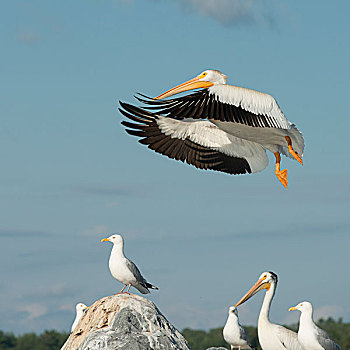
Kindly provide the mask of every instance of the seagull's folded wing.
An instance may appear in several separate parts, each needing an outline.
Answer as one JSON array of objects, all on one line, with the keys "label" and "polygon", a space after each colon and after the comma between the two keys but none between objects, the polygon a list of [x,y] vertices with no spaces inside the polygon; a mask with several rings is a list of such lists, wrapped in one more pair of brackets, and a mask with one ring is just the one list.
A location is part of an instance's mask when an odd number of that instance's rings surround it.
[{"label": "seagull's folded wing", "polygon": [[316,338],[320,345],[326,350],[341,350],[341,349],[338,344],[336,344],[332,338],[328,335],[328,333],[323,330],[319,328],[317,328]]}]

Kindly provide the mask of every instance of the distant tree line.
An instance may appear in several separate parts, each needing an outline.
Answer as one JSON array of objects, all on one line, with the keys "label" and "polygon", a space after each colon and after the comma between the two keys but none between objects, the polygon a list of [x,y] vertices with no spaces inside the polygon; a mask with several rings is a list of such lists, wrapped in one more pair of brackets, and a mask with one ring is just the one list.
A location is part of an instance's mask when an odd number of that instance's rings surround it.
[{"label": "distant tree line", "polygon": [[0,350],[5,350],[9,349],[14,350],[59,350],[66,340],[69,334],[65,332],[58,332],[54,330],[48,330],[38,335],[34,333],[28,333],[21,335],[16,336],[12,333],[5,333],[0,330]]},{"label": "distant tree line", "polygon": [[[38,335],[34,333],[29,333],[16,336],[12,333],[7,333],[0,331],[0,350],[56,350],[60,349],[66,340],[69,334],[65,332],[58,332],[54,330],[49,330]],[[222,346],[229,349],[228,345],[224,340],[222,336],[222,328],[218,328],[212,329],[207,332],[202,330],[195,330],[187,328],[182,331],[182,333],[190,345],[191,350],[204,350],[210,347],[217,347]],[[329,317],[326,321],[322,319],[318,321],[318,325],[330,334],[337,343],[341,346],[342,350],[350,350],[350,323],[343,323],[342,319],[336,321]],[[247,326],[245,328],[252,344],[260,350],[261,349],[258,342],[257,331],[256,327]],[[297,332],[298,325],[285,326]]]}]

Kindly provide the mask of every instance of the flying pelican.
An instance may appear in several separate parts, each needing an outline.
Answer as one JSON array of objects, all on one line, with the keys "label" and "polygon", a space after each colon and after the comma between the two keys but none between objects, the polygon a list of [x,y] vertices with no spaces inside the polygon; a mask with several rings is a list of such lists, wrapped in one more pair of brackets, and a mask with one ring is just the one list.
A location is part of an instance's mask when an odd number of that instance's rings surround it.
[{"label": "flying pelican", "polygon": [[140,272],[136,265],[124,255],[124,241],[122,235],[114,234],[109,237],[101,240],[102,242],[107,241],[113,243],[113,247],[110,255],[109,264],[109,268],[111,273],[113,277],[125,285],[118,294],[122,294],[128,284],[128,289],[125,293],[129,294],[130,287],[132,286],[137,289],[143,294],[147,294],[150,293],[149,288],[154,289],[159,289],[151,284],[147,282]]},{"label": "flying pelican", "polygon": [[84,313],[88,308],[89,307],[82,303],[78,303],[77,305],[76,303],[76,316],[74,321],[71,327],[71,331],[72,333],[77,326]]},{"label": "flying pelican", "polygon": [[252,287],[241,299],[235,306],[236,307],[248,300],[259,291],[266,288],[266,292],[262,306],[258,320],[258,336],[260,345],[263,350],[302,350],[302,348],[298,341],[297,333],[281,326],[270,322],[269,317],[269,313],[271,302],[274,296],[277,283],[277,275],[272,272],[263,272],[257,281]]},{"label": "flying pelican", "polygon": [[328,334],[328,333],[316,326],[314,322],[312,316],[313,312],[312,303],[305,301],[295,306],[290,308],[289,311],[298,310],[301,312],[298,334],[298,339],[300,343],[305,350],[341,350],[340,346],[334,342],[332,338]]},{"label": "flying pelican", "polygon": [[238,312],[235,307],[231,306],[229,309],[228,317],[225,325],[223,329],[223,336],[225,341],[231,346],[231,350],[235,348],[242,349],[255,349],[249,344],[249,340],[245,330],[239,323],[238,316]]},{"label": "flying pelican", "polygon": [[[187,163],[201,169],[209,169],[234,174],[256,173],[264,169],[268,163],[266,149],[275,155],[275,174],[286,189],[288,183],[287,169],[280,170],[281,154],[295,158],[301,165],[304,146],[304,140],[302,135],[295,125],[288,121],[273,97],[265,93],[226,84],[227,76],[216,70],[207,70],[196,77],[171,89],[152,99],[136,97],[146,105],[143,109],[124,103],[120,102],[122,114],[136,123],[122,122],[129,134],[140,137],[140,142],[157,152],[167,156]],[[179,93],[199,88],[203,89],[181,97],[164,100],[163,99]]]}]

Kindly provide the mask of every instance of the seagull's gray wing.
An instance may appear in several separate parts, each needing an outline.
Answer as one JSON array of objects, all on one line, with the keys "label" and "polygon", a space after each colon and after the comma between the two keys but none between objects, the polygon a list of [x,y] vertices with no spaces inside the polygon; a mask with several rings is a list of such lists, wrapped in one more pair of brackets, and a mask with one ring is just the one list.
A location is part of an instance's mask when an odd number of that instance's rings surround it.
[{"label": "seagull's gray wing", "polygon": [[317,327],[316,330],[316,336],[317,340],[322,347],[326,350],[341,350],[340,346],[334,342],[334,341],[328,334],[328,333],[321,329]]},{"label": "seagull's gray wing", "polygon": [[240,338],[244,340],[247,344],[248,345],[249,345],[251,349],[256,349],[250,344],[248,336],[245,329],[239,324],[240,334]]},{"label": "seagull's gray wing", "polygon": [[150,293],[149,288],[153,289],[158,290],[158,287],[155,286],[150,283],[147,282],[145,278],[141,275],[141,273],[137,267],[133,262],[126,258],[126,263],[128,268],[131,272],[137,281],[137,283],[132,285],[137,289],[141,292],[141,293],[146,294]]},{"label": "seagull's gray wing", "polygon": [[131,271],[133,275],[136,279],[138,283],[143,284],[141,285],[145,284],[145,286],[147,289],[146,284],[147,283],[145,279],[141,274],[141,273],[137,267],[133,262],[128,259],[126,259],[127,266],[130,271]]},{"label": "seagull's gray wing", "polygon": [[242,339],[248,343],[249,343],[249,340],[246,332],[244,328],[241,325],[239,326],[240,330],[240,338]]}]

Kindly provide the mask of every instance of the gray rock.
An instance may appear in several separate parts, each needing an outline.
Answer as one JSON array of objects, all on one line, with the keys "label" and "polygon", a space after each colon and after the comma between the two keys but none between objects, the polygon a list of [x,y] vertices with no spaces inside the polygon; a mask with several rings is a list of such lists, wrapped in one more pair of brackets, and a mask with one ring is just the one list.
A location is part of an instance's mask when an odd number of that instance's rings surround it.
[{"label": "gray rock", "polygon": [[87,311],[83,316],[75,329],[71,334],[61,350],[152,350],[190,350],[188,343],[178,330],[173,327],[152,302],[138,295],[132,295],[122,294],[103,298],[95,302]]}]

